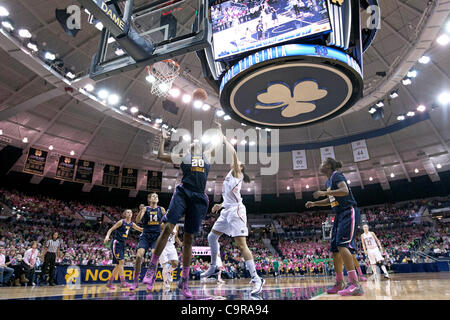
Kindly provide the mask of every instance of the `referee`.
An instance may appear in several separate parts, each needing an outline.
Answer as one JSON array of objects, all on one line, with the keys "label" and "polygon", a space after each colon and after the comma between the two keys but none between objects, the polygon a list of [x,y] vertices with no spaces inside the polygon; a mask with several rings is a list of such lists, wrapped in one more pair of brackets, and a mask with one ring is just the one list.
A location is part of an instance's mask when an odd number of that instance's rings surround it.
[{"label": "referee", "polygon": [[47,268],[49,268],[49,280],[48,282],[50,286],[54,286],[54,273],[56,258],[60,256],[60,249],[59,251],[60,244],[60,240],[58,240],[58,234],[59,233],[55,232],[50,240],[47,241],[45,246],[44,253],[45,257],[44,258],[44,263],[42,268],[41,279],[42,283],[47,272]]}]

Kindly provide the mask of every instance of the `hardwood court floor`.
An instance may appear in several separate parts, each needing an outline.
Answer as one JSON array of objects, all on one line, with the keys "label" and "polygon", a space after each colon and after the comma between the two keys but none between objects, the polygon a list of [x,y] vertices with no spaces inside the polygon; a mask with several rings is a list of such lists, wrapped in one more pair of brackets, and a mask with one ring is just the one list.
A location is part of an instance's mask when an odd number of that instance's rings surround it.
[{"label": "hardwood court floor", "polygon": [[[260,295],[254,298],[250,294],[250,288],[249,279],[227,280],[225,284],[218,284],[214,282],[208,282],[192,281],[190,285],[195,300],[329,300],[450,300],[450,272],[426,273],[392,274],[390,280],[370,280],[362,284],[366,294],[359,297],[344,297],[326,294],[326,289],[334,284],[334,279],[329,277],[309,277],[267,278],[265,287]],[[113,292],[102,285],[82,285],[78,288],[70,288],[65,285],[50,287],[46,286],[40,287],[6,287],[0,288],[0,300],[11,299],[38,300],[185,300],[181,293],[176,287],[176,283],[172,284],[171,291],[163,291],[161,282],[157,282],[152,292],[147,292],[145,285],[141,284],[137,292],[131,292],[127,289],[121,289],[117,287]]]}]

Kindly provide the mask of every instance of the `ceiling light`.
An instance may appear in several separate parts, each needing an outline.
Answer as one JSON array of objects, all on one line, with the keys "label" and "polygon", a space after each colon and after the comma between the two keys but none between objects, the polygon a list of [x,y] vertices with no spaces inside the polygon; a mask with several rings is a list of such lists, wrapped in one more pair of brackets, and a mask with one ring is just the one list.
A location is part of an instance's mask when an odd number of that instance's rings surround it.
[{"label": "ceiling light", "polygon": [[36,44],[31,42],[30,41],[27,45],[28,48],[33,51],[36,52],[38,51],[38,48]]},{"label": "ceiling light", "polygon": [[424,64],[428,64],[431,60],[432,59],[428,56],[425,56],[425,55],[421,57],[418,61],[419,63]]},{"label": "ceiling light", "polygon": [[248,188],[247,191],[250,192],[251,190],[251,188]]},{"label": "ceiling light", "polygon": [[172,186],[168,186],[168,190],[171,190],[172,188]]},{"label": "ceiling light", "polygon": [[448,92],[444,92],[442,93],[438,96],[438,100],[440,104],[446,105],[446,104],[450,103],[450,93]]},{"label": "ceiling light", "polygon": [[19,36],[23,38],[31,38],[32,36],[32,34],[26,29],[20,29],[18,32]]},{"label": "ceiling light", "polygon": [[68,78],[73,79],[77,76],[71,72],[68,72],[66,75]]},{"label": "ceiling light", "polygon": [[182,102],[185,103],[189,103],[192,99],[192,97],[188,94],[184,94],[182,98]]},{"label": "ceiling light", "polygon": [[232,140],[230,141],[232,145],[235,145],[237,143],[237,139],[233,138],[234,139],[230,139]]},{"label": "ceiling light", "polygon": [[212,188],[208,188],[208,192],[211,192],[212,190]]},{"label": "ceiling light", "polygon": [[393,174],[392,172],[390,175],[391,178],[394,178],[395,176],[394,172]]},{"label": "ceiling light", "polygon": [[290,190],[290,186],[287,186],[287,190]]},{"label": "ceiling light", "polygon": [[369,181],[373,181],[373,177],[369,177]]},{"label": "ceiling light", "polygon": [[109,37],[108,40],[108,44],[114,43],[116,41],[113,37]]},{"label": "ceiling light", "polygon": [[248,126],[246,124],[242,123],[241,122],[241,126],[245,126],[243,127]]},{"label": "ceiling light", "polygon": [[419,171],[417,168],[414,170],[416,174],[420,172]]},{"label": "ceiling light", "polygon": [[50,145],[49,148],[49,150],[53,150],[54,149],[53,145]]},{"label": "ceiling light", "polygon": [[412,78],[418,77],[417,76],[418,73],[417,70],[412,70],[407,73],[407,77]]},{"label": "ceiling light", "polygon": [[207,111],[211,108],[210,105],[206,104],[205,103],[202,107],[203,112],[204,111]]},{"label": "ceiling light", "polygon": [[124,55],[125,53],[125,52],[122,48],[118,47],[115,51],[115,54],[118,56]]},{"label": "ceiling light", "polygon": [[271,129],[267,128],[266,127],[265,131],[270,132],[271,132]]},{"label": "ceiling light", "polygon": [[249,144],[251,146],[253,146],[257,143],[254,141],[250,141]]},{"label": "ceiling light", "polygon": [[351,181],[349,180],[347,180],[347,184],[351,184]]},{"label": "ceiling light", "polygon": [[24,142],[22,143],[28,143],[28,138],[26,137],[24,137],[22,141]]},{"label": "ceiling light", "polygon": [[401,121],[405,120],[405,116],[403,115],[399,115],[398,117],[397,115],[397,120],[400,121]]},{"label": "ceiling light", "polygon": [[426,106],[422,105],[419,105],[417,108],[418,113],[419,112],[423,112],[426,111]]},{"label": "ceiling light", "polygon": [[158,118],[154,121],[158,124],[159,124],[163,122],[164,121],[160,118]]},{"label": "ceiling light", "polygon": [[261,128],[259,127],[255,127],[256,130],[261,130]]},{"label": "ceiling light", "polygon": [[227,121],[231,119],[232,118],[228,115],[225,115],[224,117],[225,118],[223,119]]},{"label": "ceiling light", "polygon": [[398,91],[397,89],[396,91],[392,91],[390,95],[391,98],[394,99],[398,97],[399,96]]},{"label": "ceiling light", "polygon": [[134,114],[138,112],[140,110],[136,107],[131,107],[130,112]]},{"label": "ceiling light", "polygon": [[203,106],[203,102],[200,100],[195,100],[193,103],[193,105],[195,109],[199,109]]},{"label": "ceiling light", "polygon": [[139,119],[143,119],[146,117],[144,115],[140,114],[137,116]]},{"label": "ceiling light", "polygon": [[70,151],[70,155],[72,156],[76,153],[73,151],[74,150]]},{"label": "ceiling light", "polygon": [[3,130],[0,129],[0,135],[3,135]]},{"label": "ceiling light", "polygon": [[103,27],[103,26],[102,22],[99,21],[95,23],[95,28],[96,28],[101,31],[102,31]]},{"label": "ceiling light", "polygon": [[5,16],[9,16],[9,12],[5,7],[1,6],[0,7],[0,16],[5,17]]},{"label": "ceiling light", "polygon": [[369,112],[370,114],[374,114],[377,110],[377,108],[373,106],[369,108]]},{"label": "ceiling light", "polygon": [[46,59],[52,61],[56,59],[56,55],[50,52],[45,52],[44,57]]},{"label": "ceiling light", "polygon": [[194,143],[198,143],[199,141],[199,139],[194,139],[193,141]]},{"label": "ceiling light", "polygon": [[376,105],[378,107],[383,107],[384,105],[384,103],[382,99],[381,101],[377,102]]},{"label": "ceiling light", "polygon": [[243,145],[244,145],[248,142],[246,140],[242,140],[240,144]]},{"label": "ceiling light", "polygon": [[98,92],[98,97],[103,100],[106,100],[108,98],[109,94],[109,92],[107,90],[103,89]]},{"label": "ceiling light", "polygon": [[225,112],[222,110],[220,109],[216,111],[216,116],[221,117],[225,115]]},{"label": "ceiling light", "polygon": [[407,114],[408,117],[413,117],[415,114],[415,112],[413,111],[409,111]]},{"label": "ceiling light", "polygon": [[126,111],[128,108],[128,107],[123,105],[121,106],[120,107],[121,112],[122,111]]},{"label": "ceiling light", "polygon": [[446,46],[450,41],[450,39],[448,35],[446,34],[442,34],[444,35],[439,36],[437,39],[438,44],[443,45],[441,46]]},{"label": "ceiling light", "polygon": [[173,88],[169,90],[169,94],[174,98],[177,98],[181,93],[180,89],[176,88]]},{"label": "ceiling light", "polygon": [[402,81],[403,85],[407,86],[405,85],[410,85],[412,82],[410,78],[404,78]]},{"label": "ceiling light", "polygon": [[87,92],[92,92],[94,90],[94,86],[91,84],[87,84],[86,86],[85,84],[84,90],[89,91]]},{"label": "ceiling light", "polygon": [[437,169],[441,169],[442,167],[442,165],[441,164],[437,164]]},{"label": "ceiling light", "polygon": [[311,188],[310,187],[307,183],[306,188],[307,189]]},{"label": "ceiling light", "polygon": [[3,22],[2,20],[2,26],[11,31],[15,30],[14,29],[13,23],[12,22],[8,20],[4,20]]}]

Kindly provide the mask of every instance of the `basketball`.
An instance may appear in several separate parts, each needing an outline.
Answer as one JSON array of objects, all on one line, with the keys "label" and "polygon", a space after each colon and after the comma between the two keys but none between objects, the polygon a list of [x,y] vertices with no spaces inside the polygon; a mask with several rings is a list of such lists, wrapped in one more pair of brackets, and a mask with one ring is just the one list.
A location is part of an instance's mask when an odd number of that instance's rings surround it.
[{"label": "basketball", "polygon": [[194,90],[193,95],[193,100],[196,101],[196,100],[205,101],[207,98],[207,94],[205,90],[201,88],[198,88]]}]

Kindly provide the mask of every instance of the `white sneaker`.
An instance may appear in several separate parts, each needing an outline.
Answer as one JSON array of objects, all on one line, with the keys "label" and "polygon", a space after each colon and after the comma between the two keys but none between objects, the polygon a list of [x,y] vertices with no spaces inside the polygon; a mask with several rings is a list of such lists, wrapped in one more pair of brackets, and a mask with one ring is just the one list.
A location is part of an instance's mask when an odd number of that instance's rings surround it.
[{"label": "white sneaker", "polygon": [[255,279],[253,287],[253,290],[251,291],[251,295],[255,295],[259,294],[262,290],[263,285],[265,284],[265,280],[261,278],[257,279]]},{"label": "white sneaker", "polygon": [[218,274],[220,270],[215,266],[211,265],[208,270],[200,274],[200,278],[210,277],[211,276],[216,275]]}]

